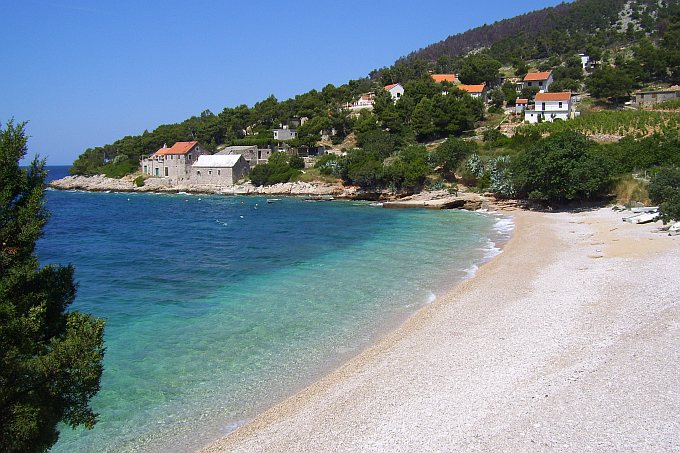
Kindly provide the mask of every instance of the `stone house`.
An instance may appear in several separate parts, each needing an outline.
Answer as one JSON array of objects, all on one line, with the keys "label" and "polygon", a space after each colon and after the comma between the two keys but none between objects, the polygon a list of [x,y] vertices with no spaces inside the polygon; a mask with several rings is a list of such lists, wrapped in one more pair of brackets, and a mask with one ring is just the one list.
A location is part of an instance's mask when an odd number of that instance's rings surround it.
[{"label": "stone house", "polygon": [[548,92],[550,85],[553,81],[552,71],[548,71],[544,72],[531,72],[526,75],[523,80],[523,88],[535,87],[539,88],[540,92]]},{"label": "stone house", "polygon": [[664,89],[652,91],[638,92],[635,93],[631,104],[639,108],[643,108],[648,106],[652,106],[659,103],[671,100],[680,99],[680,86],[677,85]]},{"label": "stone house", "polygon": [[285,140],[295,139],[297,135],[297,131],[295,129],[291,129],[286,125],[284,125],[280,128],[273,130],[273,139],[278,140],[284,141]]},{"label": "stone house", "polygon": [[575,116],[575,114],[572,110],[572,97],[570,92],[560,92],[556,93],[540,93],[536,94],[534,106],[529,107],[525,111],[525,121],[533,124],[541,121],[551,122],[557,119],[562,120],[566,120]]},{"label": "stone house", "polygon": [[273,150],[267,148],[265,149],[260,149],[255,145],[248,146],[229,146],[216,153],[218,155],[232,155],[241,154],[248,163],[251,168],[259,164],[268,162],[267,161]]},{"label": "stone house", "polygon": [[238,154],[226,155],[215,154],[217,155],[201,155],[192,166],[192,183],[199,184],[205,184],[223,186],[232,185],[249,173],[249,165],[242,155]]},{"label": "stone house", "polygon": [[173,182],[179,182],[188,180],[191,176],[191,167],[201,155],[209,151],[196,141],[189,142],[177,142],[170,148],[164,146],[148,157],[141,160],[140,165],[143,174],[160,177],[168,178]]}]

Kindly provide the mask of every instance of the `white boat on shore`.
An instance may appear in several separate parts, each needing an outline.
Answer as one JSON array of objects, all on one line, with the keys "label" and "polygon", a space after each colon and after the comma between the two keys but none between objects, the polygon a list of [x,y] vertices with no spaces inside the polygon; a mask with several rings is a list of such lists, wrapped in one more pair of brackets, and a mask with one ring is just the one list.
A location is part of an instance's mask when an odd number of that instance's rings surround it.
[{"label": "white boat on shore", "polygon": [[659,212],[647,212],[645,213],[640,213],[629,217],[623,218],[623,221],[628,223],[635,224],[643,224],[655,221],[659,218]]},{"label": "white boat on shore", "polygon": [[275,198],[270,198],[272,199],[267,199],[266,202],[269,203],[274,203],[280,201],[281,201],[281,199]]},{"label": "white boat on shore", "polygon": [[649,213],[658,212],[658,206],[654,206],[656,207],[634,207],[630,210],[634,213]]}]

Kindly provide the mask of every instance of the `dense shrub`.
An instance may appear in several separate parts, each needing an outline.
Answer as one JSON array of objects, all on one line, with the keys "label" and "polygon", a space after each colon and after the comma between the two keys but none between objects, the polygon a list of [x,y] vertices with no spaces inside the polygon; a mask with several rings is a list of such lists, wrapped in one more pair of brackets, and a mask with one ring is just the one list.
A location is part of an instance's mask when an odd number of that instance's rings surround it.
[{"label": "dense shrub", "polygon": [[552,204],[589,200],[603,194],[610,181],[611,172],[608,161],[593,151],[594,143],[581,134],[573,132],[562,132],[540,141],[536,145],[517,155],[511,166],[514,186],[520,196]]},{"label": "dense shrub", "polygon": [[272,154],[266,164],[261,164],[254,167],[250,174],[250,178],[252,183],[257,186],[288,182],[292,178],[301,172],[297,169],[290,166],[288,154],[280,152]]},{"label": "dense shrub", "polygon": [[469,156],[475,152],[476,146],[474,143],[455,138],[449,138],[435,149],[431,157],[434,166],[439,167],[444,177],[449,179],[453,177],[454,172],[460,164]]},{"label": "dense shrub", "polygon": [[664,222],[675,220],[680,220],[680,168],[672,168],[668,167],[661,170],[652,180],[649,186],[649,195],[652,202],[659,205],[660,213]]},{"label": "dense shrub", "polygon": [[140,187],[144,186],[145,182],[144,178],[141,174],[140,176],[137,176],[133,181],[136,187]]}]

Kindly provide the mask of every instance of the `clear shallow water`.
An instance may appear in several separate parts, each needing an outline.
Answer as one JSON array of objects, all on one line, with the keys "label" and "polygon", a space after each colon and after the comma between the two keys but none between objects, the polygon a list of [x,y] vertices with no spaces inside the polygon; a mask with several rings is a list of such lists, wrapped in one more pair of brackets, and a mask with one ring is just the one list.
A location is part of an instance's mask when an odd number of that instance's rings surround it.
[{"label": "clear shallow water", "polygon": [[[480,263],[497,253],[494,242],[506,238],[512,226],[495,216],[455,211],[389,210],[351,202],[311,202],[289,198],[269,205],[260,197],[241,197],[63,192],[49,191],[47,199],[52,216],[37,250],[42,263],[74,263],[80,287],[74,307],[107,319],[105,368],[101,390],[92,404],[101,417],[94,431],[64,429],[54,452],[91,451],[172,451],[192,449],[228,432],[258,410],[284,398],[371,343],[376,337],[472,273]],[[59,177],[59,169],[53,169],[50,177]]]}]

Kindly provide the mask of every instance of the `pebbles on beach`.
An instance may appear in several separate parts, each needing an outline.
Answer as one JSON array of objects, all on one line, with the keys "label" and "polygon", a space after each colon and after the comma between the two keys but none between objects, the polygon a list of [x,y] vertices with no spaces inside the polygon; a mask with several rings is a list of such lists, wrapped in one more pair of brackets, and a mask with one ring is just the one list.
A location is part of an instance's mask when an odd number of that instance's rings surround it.
[{"label": "pebbles on beach", "polygon": [[680,449],[680,395],[678,377],[680,373],[680,280],[680,238],[652,233],[653,225],[619,225],[618,214],[605,208],[588,212],[554,214],[515,212],[517,231],[500,256],[481,268],[476,276],[424,308],[391,335],[312,386],[276,406],[203,451],[227,451],[554,451],[621,450],[655,451]]}]

